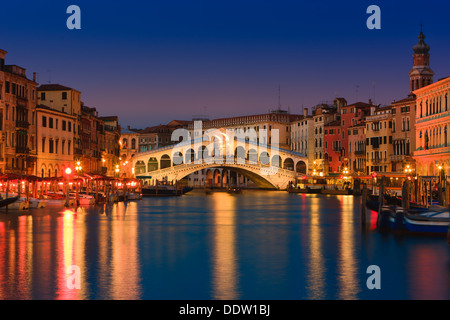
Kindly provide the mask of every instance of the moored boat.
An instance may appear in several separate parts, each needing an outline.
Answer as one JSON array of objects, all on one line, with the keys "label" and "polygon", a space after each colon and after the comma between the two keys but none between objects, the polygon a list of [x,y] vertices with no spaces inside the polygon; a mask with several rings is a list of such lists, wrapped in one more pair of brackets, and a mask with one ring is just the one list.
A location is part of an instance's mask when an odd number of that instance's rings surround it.
[{"label": "moored boat", "polygon": [[133,193],[129,192],[128,194],[127,192],[127,199],[130,200],[140,200],[142,198],[141,194],[137,193]]},{"label": "moored boat", "polygon": [[24,210],[28,209],[29,206],[28,202],[20,198],[19,197],[16,201],[4,207],[1,207],[0,210]]},{"label": "moored boat", "polygon": [[227,192],[231,194],[239,194],[243,191],[238,187],[234,188],[230,187],[232,188],[228,188]]},{"label": "moored boat", "polygon": [[378,229],[381,230],[386,230],[390,229],[390,225],[391,207],[389,206],[382,206],[379,211],[377,218],[377,222],[376,224]]},{"label": "moored boat", "polygon": [[30,198],[29,201],[29,208],[34,209],[45,208],[47,205],[47,200],[42,199]]},{"label": "moored boat", "polygon": [[2,208],[12,204],[19,200],[19,199],[18,195],[17,197],[9,198],[0,200],[0,208]]},{"label": "moored boat", "polygon": [[449,211],[427,211],[416,214],[412,214],[406,211],[404,218],[405,226],[408,231],[427,234],[446,235],[450,224],[450,220]]},{"label": "moored boat", "polygon": [[162,197],[181,196],[183,193],[183,189],[179,189],[174,186],[170,185],[160,185],[156,186],[150,186],[142,188],[142,196],[145,197]]},{"label": "moored boat", "polygon": [[394,231],[402,231],[406,230],[405,222],[404,221],[404,217],[406,210],[400,207],[391,207],[391,209],[389,217],[389,221],[390,229]]}]

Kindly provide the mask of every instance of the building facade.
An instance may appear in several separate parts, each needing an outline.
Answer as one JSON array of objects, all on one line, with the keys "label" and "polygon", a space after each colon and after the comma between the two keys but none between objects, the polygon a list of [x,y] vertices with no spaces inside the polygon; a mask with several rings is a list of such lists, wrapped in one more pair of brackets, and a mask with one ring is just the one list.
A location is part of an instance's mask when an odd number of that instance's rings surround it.
[{"label": "building facade", "polygon": [[324,174],[325,176],[331,173],[336,173],[341,171],[341,165],[343,162],[342,150],[343,150],[342,129],[340,120],[336,120],[325,125],[324,134],[324,158],[325,168]]},{"label": "building facade", "polygon": [[[314,161],[314,120],[313,116],[308,113],[309,112],[308,108],[304,108],[304,117],[300,119],[296,120],[291,123],[291,137],[292,144],[291,149],[304,155],[308,158],[308,163],[312,164]],[[310,174],[311,172],[306,171]]]},{"label": "building facade", "polygon": [[415,119],[416,97],[411,94],[408,98],[398,101],[394,101],[391,106],[392,106],[393,122],[392,126],[393,148],[393,153],[391,154],[392,172],[403,173],[407,166],[414,169],[415,165],[413,157],[413,153],[416,148],[415,143],[416,139],[415,128]]},{"label": "building facade", "polygon": [[74,154],[79,157],[83,154],[82,150],[80,132],[81,122],[81,109],[82,103],[81,96],[81,92],[72,88],[58,84],[44,84],[37,88],[40,100],[40,104],[69,115],[77,117],[76,118],[73,131],[74,136],[73,140],[74,148]]},{"label": "building facade", "polygon": [[314,161],[312,162],[308,171],[317,173],[319,175],[324,175],[328,173],[329,166],[328,161],[325,157],[325,125],[340,119],[338,110],[335,105],[330,105],[322,104],[315,108],[313,117],[314,121],[314,127],[313,131],[314,137],[313,144],[314,142]]},{"label": "building facade", "polygon": [[0,171],[4,173],[12,173],[24,175],[30,175],[35,174],[37,157],[36,150],[36,125],[35,121],[36,117],[37,93],[37,86],[34,73],[33,80],[28,79],[26,73],[26,69],[16,65],[6,65],[5,62],[6,51],[0,49],[0,125],[2,135],[0,141]]},{"label": "building facade", "polygon": [[63,176],[64,169],[73,166],[74,157],[73,148],[73,130],[76,117],[60,111],[52,109],[45,106],[41,105],[36,108],[37,138],[38,147],[37,166],[37,170],[36,175],[40,177],[59,177]]},{"label": "building facade", "polygon": [[102,155],[102,172],[108,176],[112,178],[115,174],[116,165],[119,164],[120,151],[120,147],[119,143],[121,134],[121,129],[119,124],[119,120],[117,116],[109,116],[107,117],[100,117],[104,124],[104,136],[103,147],[101,157]]},{"label": "building facade", "polygon": [[440,169],[445,171],[447,175],[450,175],[450,138],[449,134],[450,122],[450,76],[425,87],[415,90],[417,110],[416,111],[416,150],[413,157],[416,161],[416,170],[419,175],[428,176],[438,176]]},{"label": "building facade", "polygon": [[349,157],[348,166],[349,172],[356,176],[361,175],[368,174],[367,170],[366,161],[366,125],[364,120],[360,120],[360,122],[348,128],[348,159]]},{"label": "building facade", "polygon": [[378,107],[374,112],[374,114],[366,117],[366,172],[370,173],[375,172],[392,172],[392,167],[390,157],[393,152],[392,121],[393,118],[391,105],[386,107]]}]

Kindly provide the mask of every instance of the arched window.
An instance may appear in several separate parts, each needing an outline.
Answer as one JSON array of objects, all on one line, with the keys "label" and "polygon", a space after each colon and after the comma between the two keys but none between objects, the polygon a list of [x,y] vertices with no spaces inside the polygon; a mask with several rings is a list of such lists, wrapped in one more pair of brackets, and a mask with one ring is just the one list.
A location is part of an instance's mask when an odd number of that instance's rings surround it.
[{"label": "arched window", "polygon": [[131,149],[136,149],[136,139],[133,138],[132,141],[131,145]]},{"label": "arched window", "polygon": [[447,147],[448,146],[447,131],[447,124],[444,128],[444,147]]}]

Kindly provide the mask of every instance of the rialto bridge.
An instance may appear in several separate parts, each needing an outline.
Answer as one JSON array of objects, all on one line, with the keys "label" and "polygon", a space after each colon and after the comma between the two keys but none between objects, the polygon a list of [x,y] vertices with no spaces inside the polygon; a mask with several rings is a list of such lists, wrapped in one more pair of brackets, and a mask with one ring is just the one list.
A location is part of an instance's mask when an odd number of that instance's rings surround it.
[{"label": "rialto bridge", "polygon": [[[136,154],[131,160],[135,176],[147,180],[152,186],[158,181],[176,182],[200,170],[209,169],[215,174],[221,175],[225,172],[235,172],[246,177],[255,183],[258,187],[274,189],[286,189],[291,181],[306,175],[308,164],[306,155],[268,145],[264,145],[244,140],[236,140],[225,147],[223,143],[216,143],[199,138],[195,140],[146,152]],[[229,177],[221,176],[216,178],[221,182]],[[219,172],[218,168],[225,169]],[[234,149],[234,152],[228,152]]]}]

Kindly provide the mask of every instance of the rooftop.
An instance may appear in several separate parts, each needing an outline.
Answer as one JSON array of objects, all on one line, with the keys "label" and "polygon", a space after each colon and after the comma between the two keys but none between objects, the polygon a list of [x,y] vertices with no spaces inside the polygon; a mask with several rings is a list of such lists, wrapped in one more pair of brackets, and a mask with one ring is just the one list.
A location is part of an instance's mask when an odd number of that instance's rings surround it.
[{"label": "rooftop", "polygon": [[39,91],[68,91],[73,90],[78,91],[69,87],[58,84],[45,84],[40,86],[36,89]]},{"label": "rooftop", "polygon": [[325,127],[341,127],[341,122],[340,120],[336,120],[334,121],[333,121],[325,125]]}]

